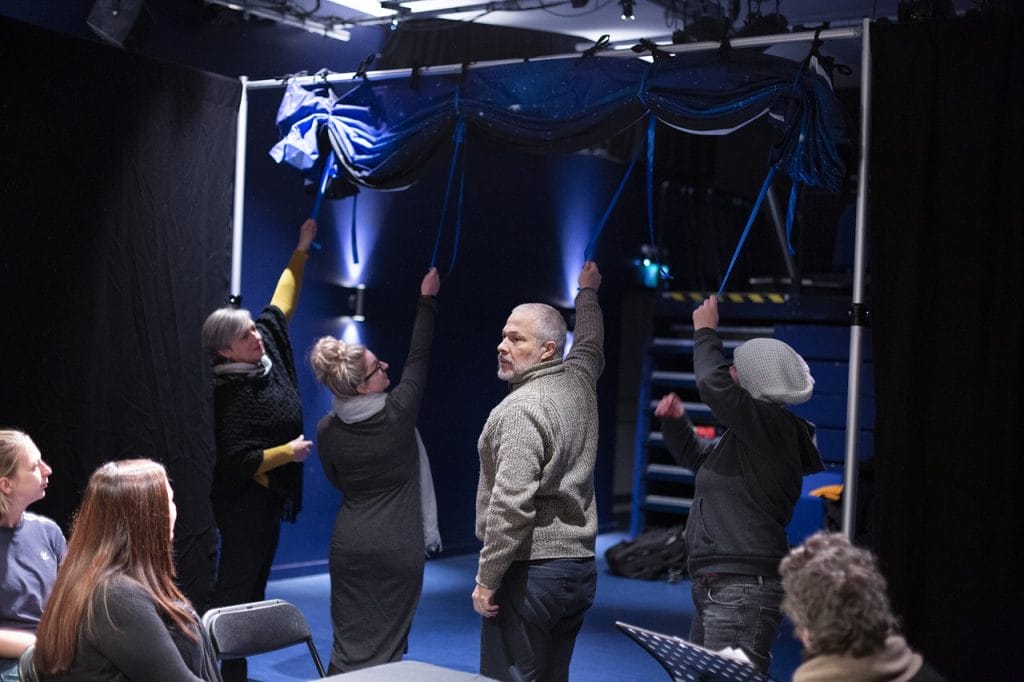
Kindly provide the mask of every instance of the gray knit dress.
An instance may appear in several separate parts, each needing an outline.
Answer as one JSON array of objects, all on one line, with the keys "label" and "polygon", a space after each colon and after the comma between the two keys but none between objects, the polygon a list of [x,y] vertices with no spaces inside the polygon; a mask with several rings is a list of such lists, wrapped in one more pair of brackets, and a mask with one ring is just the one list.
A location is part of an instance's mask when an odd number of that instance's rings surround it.
[{"label": "gray knit dress", "polygon": [[330,667],[343,673],[401,659],[407,648],[408,635],[421,592],[425,554],[420,492],[419,457],[415,428],[427,376],[428,360],[436,312],[436,300],[432,297],[420,297],[409,352],[399,384],[389,392],[384,409],[363,422],[347,424],[332,413],[320,419],[317,431],[317,448],[327,479],[343,493],[343,503],[336,517],[330,546],[331,610],[334,633]]}]

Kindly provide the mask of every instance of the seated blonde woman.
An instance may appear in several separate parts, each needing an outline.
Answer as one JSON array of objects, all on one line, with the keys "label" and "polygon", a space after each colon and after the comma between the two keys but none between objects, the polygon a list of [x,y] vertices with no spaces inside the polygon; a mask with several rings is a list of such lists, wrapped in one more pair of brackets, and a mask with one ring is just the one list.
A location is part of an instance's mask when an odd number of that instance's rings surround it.
[{"label": "seated blonde woman", "polygon": [[59,565],[66,551],[66,542],[58,525],[50,519],[27,511],[28,507],[45,496],[48,479],[52,471],[43,459],[38,448],[29,436],[18,430],[0,428],[0,679],[16,679],[17,660],[24,650],[35,642],[35,632],[54,583]]}]

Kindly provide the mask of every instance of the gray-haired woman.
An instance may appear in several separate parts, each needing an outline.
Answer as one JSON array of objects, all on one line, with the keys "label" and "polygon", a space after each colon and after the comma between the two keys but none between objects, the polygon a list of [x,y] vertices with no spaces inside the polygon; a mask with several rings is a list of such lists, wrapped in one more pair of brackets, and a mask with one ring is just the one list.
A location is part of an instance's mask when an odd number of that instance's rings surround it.
[{"label": "gray-haired woman", "polygon": [[[254,321],[247,310],[224,308],[214,311],[205,322],[202,333],[203,345],[213,361],[215,435],[217,452],[212,498],[220,539],[220,551],[212,607],[262,600],[280,533],[280,520],[294,522],[300,509],[302,497],[302,464],[311,452],[312,442],[304,438],[301,403],[287,324],[297,304],[307,253],[316,233],[316,222],[309,218],[301,226],[298,244],[279,280],[270,303]],[[245,679],[244,659],[223,664],[225,679]]]}]

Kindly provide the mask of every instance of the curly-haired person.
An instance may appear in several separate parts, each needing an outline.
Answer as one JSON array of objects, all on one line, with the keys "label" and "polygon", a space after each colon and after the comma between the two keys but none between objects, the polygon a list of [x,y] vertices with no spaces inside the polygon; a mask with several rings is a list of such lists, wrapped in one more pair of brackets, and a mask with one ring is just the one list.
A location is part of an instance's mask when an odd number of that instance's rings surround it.
[{"label": "curly-haired person", "polygon": [[793,682],[808,682],[829,680],[862,681],[938,682],[944,679],[923,660],[922,656],[911,649],[899,631],[899,623],[890,606],[886,582],[871,551],[854,546],[842,533],[819,532],[808,537],[802,545],[793,548],[780,564],[780,573],[785,594],[781,609],[793,622],[796,635],[803,643],[805,659],[793,674]]}]

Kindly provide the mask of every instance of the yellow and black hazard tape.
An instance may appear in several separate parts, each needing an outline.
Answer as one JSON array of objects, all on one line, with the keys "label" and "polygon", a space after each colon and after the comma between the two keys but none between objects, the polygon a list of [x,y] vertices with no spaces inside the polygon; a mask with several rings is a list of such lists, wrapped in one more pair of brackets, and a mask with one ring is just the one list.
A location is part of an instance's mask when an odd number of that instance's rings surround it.
[{"label": "yellow and black hazard tape", "polygon": [[[787,302],[789,297],[785,294],[772,292],[724,292],[720,298],[723,302],[738,303],[771,304],[783,304]],[[701,303],[711,294],[704,292],[684,292],[669,291],[661,293],[663,297],[679,302],[686,302]]]}]

